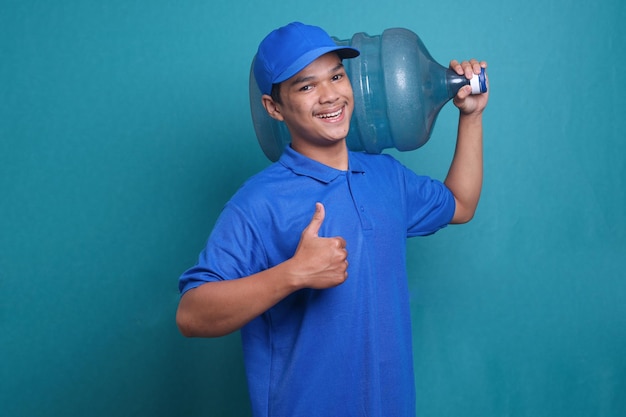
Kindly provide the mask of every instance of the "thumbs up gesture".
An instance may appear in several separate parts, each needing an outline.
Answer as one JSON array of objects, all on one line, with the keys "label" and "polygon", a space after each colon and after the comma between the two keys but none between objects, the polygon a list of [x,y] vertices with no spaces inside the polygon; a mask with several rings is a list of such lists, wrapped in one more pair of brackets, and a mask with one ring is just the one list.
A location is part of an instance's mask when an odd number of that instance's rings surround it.
[{"label": "thumbs up gesture", "polygon": [[333,237],[329,238],[319,237],[318,233],[325,217],[325,210],[323,204],[316,203],[315,212],[310,223],[303,231],[295,254],[291,260],[294,267],[293,272],[300,284],[299,287],[306,288],[324,289],[339,285],[346,280],[348,263],[347,258],[346,241],[341,237]]}]

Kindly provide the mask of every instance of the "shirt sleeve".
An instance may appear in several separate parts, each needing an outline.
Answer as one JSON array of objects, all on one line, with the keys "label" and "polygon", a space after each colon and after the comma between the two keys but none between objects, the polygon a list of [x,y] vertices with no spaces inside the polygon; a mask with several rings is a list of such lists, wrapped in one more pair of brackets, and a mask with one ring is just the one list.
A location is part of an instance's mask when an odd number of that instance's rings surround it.
[{"label": "shirt sleeve", "polygon": [[451,221],[453,217],[455,209],[455,201],[452,192],[440,181],[431,178],[427,176],[421,176],[406,168],[404,170],[404,181],[406,201],[407,217],[407,236],[409,237],[430,235],[447,226]]},{"label": "shirt sleeve", "polygon": [[205,283],[239,278],[248,276],[267,268],[267,264],[259,237],[252,219],[232,204],[227,204],[218,219],[208,239],[205,247],[200,254],[195,265],[183,273],[179,279],[179,289],[182,294]]}]

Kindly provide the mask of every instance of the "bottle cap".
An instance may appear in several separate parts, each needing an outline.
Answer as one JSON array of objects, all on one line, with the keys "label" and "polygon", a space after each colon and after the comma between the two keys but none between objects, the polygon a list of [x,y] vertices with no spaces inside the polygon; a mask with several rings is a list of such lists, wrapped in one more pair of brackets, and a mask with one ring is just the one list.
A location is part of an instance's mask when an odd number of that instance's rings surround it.
[{"label": "bottle cap", "polygon": [[472,89],[472,94],[479,94],[487,92],[486,77],[484,68],[481,68],[480,74],[475,74],[470,80],[470,85]]}]

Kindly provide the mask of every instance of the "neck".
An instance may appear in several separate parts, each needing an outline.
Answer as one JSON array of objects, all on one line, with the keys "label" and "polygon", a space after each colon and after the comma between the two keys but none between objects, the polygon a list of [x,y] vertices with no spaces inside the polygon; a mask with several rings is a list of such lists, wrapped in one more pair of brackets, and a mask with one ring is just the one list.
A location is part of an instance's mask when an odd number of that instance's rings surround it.
[{"label": "neck", "polygon": [[291,143],[292,148],[299,153],[311,159],[338,170],[346,171],[348,168],[348,150],[344,140],[323,147],[317,146],[310,146],[305,143]]}]

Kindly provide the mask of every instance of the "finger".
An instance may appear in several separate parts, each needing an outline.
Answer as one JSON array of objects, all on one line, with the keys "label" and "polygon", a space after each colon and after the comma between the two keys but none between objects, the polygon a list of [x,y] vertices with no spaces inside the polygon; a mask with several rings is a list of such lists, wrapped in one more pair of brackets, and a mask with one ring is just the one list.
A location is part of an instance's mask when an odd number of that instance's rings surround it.
[{"label": "finger", "polygon": [[314,236],[318,237],[319,230],[324,220],[325,216],[325,209],[322,203],[317,202],[316,205],[315,211],[311,221],[304,231],[305,233]]},{"label": "finger", "polygon": [[470,61],[471,67],[473,74],[480,74],[481,70],[481,69],[486,67],[486,63],[484,61],[480,62],[476,59],[472,58]]},{"label": "finger", "polygon": [[462,75],[464,74],[464,71],[462,66],[459,62],[458,60],[451,60],[450,63],[449,68],[456,72],[457,74]]},{"label": "finger", "polygon": [[341,237],[336,237],[335,239],[337,247],[338,248],[342,249],[346,248],[347,244],[345,240]]},{"label": "finger", "polygon": [[463,100],[469,96],[470,96],[472,91],[472,87],[470,85],[466,85],[464,86],[458,90],[457,94],[454,100],[457,105]]},{"label": "finger", "polygon": [[[475,68],[474,64],[475,60],[470,60],[472,61],[464,61],[462,64],[463,69],[465,77],[468,79],[470,79],[474,76],[475,72]],[[478,65],[478,72],[480,72],[480,68]]]}]

